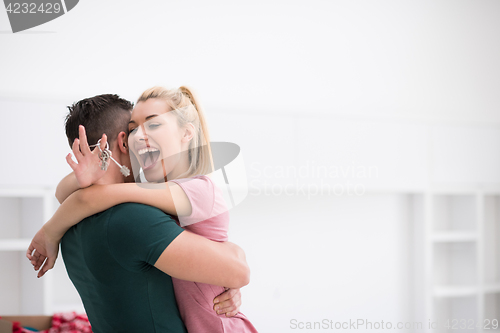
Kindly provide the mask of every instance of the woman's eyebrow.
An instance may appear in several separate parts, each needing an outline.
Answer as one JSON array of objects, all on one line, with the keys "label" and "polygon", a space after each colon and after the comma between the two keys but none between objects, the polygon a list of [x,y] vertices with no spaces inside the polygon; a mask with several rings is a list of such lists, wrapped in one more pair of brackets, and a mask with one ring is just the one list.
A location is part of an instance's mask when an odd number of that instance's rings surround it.
[{"label": "woman's eyebrow", "polygon": [[159,115],[155,114],[152,114],[154,115],[150,115],[145,118],[145,120],[148,120]]},{"label": "woman's eyebrow", "polygon": [[[150,119],[159,116],[156,114],[152,114],[154,115],[150,115],[145,118],[146,121]],[[129,124],[135,123],[133,124],[137,123],[133,120],[131,120],[130,119]]]}]

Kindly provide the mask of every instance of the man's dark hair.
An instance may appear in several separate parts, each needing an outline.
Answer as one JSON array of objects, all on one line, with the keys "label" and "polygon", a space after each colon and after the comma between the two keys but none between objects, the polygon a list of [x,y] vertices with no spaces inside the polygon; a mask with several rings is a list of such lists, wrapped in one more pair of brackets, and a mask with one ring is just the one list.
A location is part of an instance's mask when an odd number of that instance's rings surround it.
[{"label": "man's dark hair", "polygon": [[65,123],[66,133],[70,147],[79,135],[79,125],[83,125],[85,128],[89,145],[94,145],[101,138],[103,133],[107,135],[110,146],[121,131],[128,133],[128,125],[133,107],[133,103],[121,98],[115,94],[105,94],[81,100],[68,107],[69,111]]}]

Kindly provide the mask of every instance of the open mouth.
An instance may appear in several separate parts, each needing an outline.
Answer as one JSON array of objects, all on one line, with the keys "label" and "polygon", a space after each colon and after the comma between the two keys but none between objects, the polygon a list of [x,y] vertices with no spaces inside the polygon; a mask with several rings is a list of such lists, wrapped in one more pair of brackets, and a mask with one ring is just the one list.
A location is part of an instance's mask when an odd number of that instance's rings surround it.
[{"label": "open mouth", "polygon": [[138,150],[138,153],[139,157],[142,161],[143,169],[145,170],[151,168],[156,163],[159,158],[160,154],[160,151],[156,148],[152,147],[148,147]]}]

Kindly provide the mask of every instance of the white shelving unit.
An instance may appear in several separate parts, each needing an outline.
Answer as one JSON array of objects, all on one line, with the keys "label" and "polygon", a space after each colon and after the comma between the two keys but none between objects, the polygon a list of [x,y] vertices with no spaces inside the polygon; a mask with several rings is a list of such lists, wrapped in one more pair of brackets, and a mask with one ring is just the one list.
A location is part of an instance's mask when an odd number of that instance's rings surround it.
[{"label": "white shelving unit", "polygon": [[[485,320],[492,319],[496,319],[500,322],[500,193],[487,193],[484,197],[484,218],[483,233],[484,255],[483,280],[484,284],[482,290],[483,294],[484,314]],[[500,329],[496,329],[495,332],[500,332]]]},{"label": "white shelving unit", "polygon": [[24,257],[31,239],[38,230],[52,215],[56,207],[56,202],[54,196],[54,189],[6,188],[1,188],[0,193],[0,264],[2,268],[0,275],[0,293],[1,297],[0,310],[0,315],[37,314],[52,314],[52,277],[50,273],[41,279],[37,279],[35,271],[29,261]]},{"label": "white shelving unit", "polygon": [[433,190],[424,194],[422,204],[424,224],[423,250],[424,248],[424,289],[425,317],[439,322],[440,328],[434,331],[443,332],[453,329],[444,325],[454,326],[453,332],[500,332],[500,329],[493,330],[493,320],[500,321],[500,190],[488,191],[482,189],[472,190],[468,189],[445,189]]}]

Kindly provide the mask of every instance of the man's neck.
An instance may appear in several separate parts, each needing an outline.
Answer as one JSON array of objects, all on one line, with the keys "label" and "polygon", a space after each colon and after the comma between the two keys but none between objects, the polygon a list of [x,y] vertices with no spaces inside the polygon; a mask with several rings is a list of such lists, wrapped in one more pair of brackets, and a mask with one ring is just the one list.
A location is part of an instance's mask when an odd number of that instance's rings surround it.
[{"label": "man's neck", "polygon": [[[124,176],[121,174],[120,169],[111,159],[109,161],[108,168],[105,174],[100,180],[96,182],[96,184],[103,185],[115,184],[124,182]],[[121,162],[120,155],[118,151],[113,150],[112,152],[112,156],[116,156],[115,160],[117,160],[121,165]]]},{"label": "man's neck", "polygon": [[101,185],[106,185],[113,184],[122,183],[124,182],[124,178],[120,171],[118,166],[112,162],[113,163],[108,166],[108,169],[103,177],[96,182],[96,184]]}]

